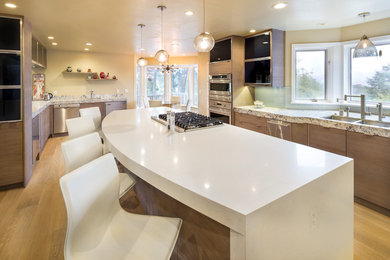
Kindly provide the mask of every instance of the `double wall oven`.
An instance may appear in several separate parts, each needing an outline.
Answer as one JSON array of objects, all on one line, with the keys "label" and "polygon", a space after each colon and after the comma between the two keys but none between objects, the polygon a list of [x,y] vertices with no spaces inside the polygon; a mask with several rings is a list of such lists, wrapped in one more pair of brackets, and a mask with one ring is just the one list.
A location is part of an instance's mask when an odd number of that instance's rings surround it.
[{"label": "double wall oven", "polygon": [[209,76],[209,85],[210,89],[209,94],[209,107],[210,117],[216,118],[221,120],[225,123],[231,124],[232,106],[232,74],[216,74]]}]

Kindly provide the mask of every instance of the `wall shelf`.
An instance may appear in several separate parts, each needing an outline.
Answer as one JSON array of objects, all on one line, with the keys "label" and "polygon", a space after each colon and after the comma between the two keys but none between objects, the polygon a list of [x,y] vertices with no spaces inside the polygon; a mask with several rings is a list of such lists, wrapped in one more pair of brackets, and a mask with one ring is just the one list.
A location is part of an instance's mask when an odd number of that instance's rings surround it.
[{"label": "wall shelf", "polygon": [[61,73],[66,74],[70,74],[75,75],[73,74],[84,75],[95,75],[96,73],[96,75],[99,73],[95,72],[72,72],[64,71]]},{"label": "wall shelf", "polygon": [[115,81],[119,79],[117,79],[85,79],[88,81]]}]

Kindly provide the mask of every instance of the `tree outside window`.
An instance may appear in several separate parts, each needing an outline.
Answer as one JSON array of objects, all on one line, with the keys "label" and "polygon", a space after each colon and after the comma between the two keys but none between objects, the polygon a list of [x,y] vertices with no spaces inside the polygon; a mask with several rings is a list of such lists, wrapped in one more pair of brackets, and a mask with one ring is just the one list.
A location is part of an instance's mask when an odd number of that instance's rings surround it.
[{"label": "tree outside window", "polygon": [[[382,57],[351,58],[351,81],[350,92],[355,95],[365,94],[368,101],[373,101],[390,102],[390,44],[376,46],[377,50],[382,53]],[[351,57],[353,57],[354,49],[351,49]]]},{"label": "tree outside window", "polygon": [[320,50],[318,51],[296,51],[296,70],[295,99],[299,99],[303,100],[307,99],[312,100],[312,99],[323,100],[325,99],[325,77],[326,73],[325,70],[326,50]]}]

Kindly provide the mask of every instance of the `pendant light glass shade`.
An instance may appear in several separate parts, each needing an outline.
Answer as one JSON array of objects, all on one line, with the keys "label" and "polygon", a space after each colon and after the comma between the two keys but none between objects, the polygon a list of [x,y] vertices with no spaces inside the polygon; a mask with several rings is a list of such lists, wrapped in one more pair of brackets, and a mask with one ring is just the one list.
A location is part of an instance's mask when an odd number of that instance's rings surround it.
[{"label": "pendant light glass shade", "polygon": [[159,50],[155,55],[155,59],[160,63],[167,63],[168,61],[169,55],[167,51],[163,50]]},{"label": "pendant light glass shade", "polygon": [[194,45],[195,49],[199,52],[208,52],[212,50],[215,44],[215,41],[211,34],[207,32],[206,32],[199,34],[194,40]]},{"label": "pendant light glass shade", "polygon": [[194,45],[195,49],[199,52],[210,52],[213,48],[215,44],[215,41],[212,35],[209,33],[205,31],[205,19],[206,15],[205,4],[205,0],[203,0],[203,30],[204,32],[199,34],[194,40]]},{"label": "pendant light glass shade", "polygon": [[137,62],[138,66],[142,67],[147,65],[147,60],[145,58],[141,57],[137,60]]},{"label": "pendant light glass shade", "polygon": [[[368,37],[364,34],[354,49],[353,58],[370,57],[377,57],[378,53],[376,48],[374,44],[370,41]],[[365,25],[365,17],[369,16],[371,14],[368,12],[365,12],[358,14],[358,16],[363,18],[363,28]]]},{"label": "pendant light glass shade", "polygon": [[369,39],[366,35],[363,35],[360,40],[359,42],[354,49],[353,58],[368,57],[375,57],[379,55],[375,46]]}]

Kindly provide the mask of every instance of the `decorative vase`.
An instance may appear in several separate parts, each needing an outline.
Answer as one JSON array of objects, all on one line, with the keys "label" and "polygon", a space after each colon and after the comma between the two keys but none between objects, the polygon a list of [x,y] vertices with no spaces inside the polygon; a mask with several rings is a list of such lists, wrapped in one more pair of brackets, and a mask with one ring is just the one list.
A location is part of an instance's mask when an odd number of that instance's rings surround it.
[{"label": "decorative vase", "polygon": [[72,72],[72,67],[70,66],[69,65],[66,69],[67,72]]},{"label": "decorative vase", "polygon": [[105,79],[105,73],[103,72],[100,73],[100,78],[103,79]]},{"label": "decorative vase", "polygon": [[81,72],[81,68],[77,68],[77,72]]}]

